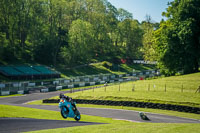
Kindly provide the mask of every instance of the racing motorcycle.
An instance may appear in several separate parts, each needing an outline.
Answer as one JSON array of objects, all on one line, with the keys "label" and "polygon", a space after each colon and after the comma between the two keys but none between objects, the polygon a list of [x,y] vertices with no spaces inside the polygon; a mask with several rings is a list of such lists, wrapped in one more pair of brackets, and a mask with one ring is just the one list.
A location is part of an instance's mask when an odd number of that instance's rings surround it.
[{"label": "racing motorcycle", "polygon": [[[61,113],[62,117],[66,119],[68,117],[73,118],[77,121],[79,121],[81,118],[80,111],[79,113],[78,109],[75,108],[69,100],[68,102],[65,98],[61,98],[59,104],[59,108],[61,109]],[[76,105],[75,101],[74,104]]]}]

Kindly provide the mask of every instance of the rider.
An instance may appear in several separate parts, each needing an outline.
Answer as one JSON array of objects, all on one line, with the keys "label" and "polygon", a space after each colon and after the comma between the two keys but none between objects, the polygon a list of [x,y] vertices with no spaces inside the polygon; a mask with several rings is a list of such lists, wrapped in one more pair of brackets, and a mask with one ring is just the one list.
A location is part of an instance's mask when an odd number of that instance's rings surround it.
[{"label": "rider", "polygon": [[59,96],[60,100],[62,98],[64,98],[72,104],[74,108],[72,109],[75,111],[77,109],[75,104],[71,97],[67,96],[66,96],[62,93],[61,92]]}]

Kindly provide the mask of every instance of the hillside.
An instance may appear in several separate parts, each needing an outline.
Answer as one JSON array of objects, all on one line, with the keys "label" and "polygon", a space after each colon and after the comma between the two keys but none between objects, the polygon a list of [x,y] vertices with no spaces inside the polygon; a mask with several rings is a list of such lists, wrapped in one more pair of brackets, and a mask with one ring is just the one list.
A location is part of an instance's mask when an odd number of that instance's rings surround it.
[{"label": "hillside", "polygon": [[105,61],[104,62],[94,63],[88,65],[84,65],[71,68],[60,67],[56,69],[60,72],[61,72],[63,77],[67,77],[84,76],[89,75],[106,74],[112,73],[115,74],[121,74],[133,72],[149,70],[150,69],[156,69],[155,65],[151,65],[137,64],[124,64],[116,65],[112,63]]},{"label": "hillside", "polygon": [[106,87],[96,89],[93,91],[94,90],[89,90],[83,93],[81,92],[77,92],[69,95],[72,97],[78,99],[83,99],[104,100],[125,101],[136,101],[145,102],[162,103],[166,104],[185,105],[189,106],[200,107],[200,93],[195,93],[200,85],[200,73],[196,73],[192,74],[179,76],[175,76],[162,78],[149,80],[145,80],[133,81],[125,83],[117,84],[111,84],[105,88]]}]

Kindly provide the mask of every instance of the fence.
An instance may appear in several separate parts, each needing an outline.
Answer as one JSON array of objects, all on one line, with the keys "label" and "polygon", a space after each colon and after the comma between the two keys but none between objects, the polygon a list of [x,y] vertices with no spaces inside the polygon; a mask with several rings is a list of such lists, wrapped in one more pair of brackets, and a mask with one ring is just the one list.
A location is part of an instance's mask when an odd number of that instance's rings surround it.
[{"label": "fence", "polygon": [[118,82],[107,84],[109,85],[104,85],[104,87],[99,88],[95,88],[95,87],[89,91],[96,92],[178,92],[185,93],[183,92],[191,93],[195,93],[199,92],[200,94],[199,84],[188,84],[180,83],[176,84],[167,82],[162,83],[143,81],[145,82],[141,81],[139,83],[135,82],[134,83],[135,79],[134,81],[127,81],[127,83],[122,82]]}]

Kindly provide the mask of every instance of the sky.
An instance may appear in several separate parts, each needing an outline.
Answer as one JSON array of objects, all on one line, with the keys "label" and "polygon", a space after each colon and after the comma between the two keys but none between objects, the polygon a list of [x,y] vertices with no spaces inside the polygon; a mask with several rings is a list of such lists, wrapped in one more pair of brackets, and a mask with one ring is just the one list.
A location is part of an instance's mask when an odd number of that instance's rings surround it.
[{"label": "sky", "polygon": [[152,20],[155,22],[160,22],[162,18],[166,19],[162,16],[162,12],[166,11],[167,6],[168,7],[167,3],[172,1],[174,0],[108,0],[109,2],[117,8],[122,8],[133,14],[133,19],[137,19],[140,23],[141,22],[146,19],[145,18],[145,17],[147,14],[151,16]]}]

